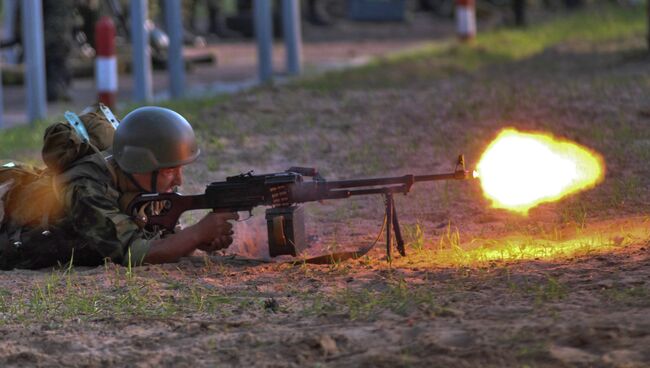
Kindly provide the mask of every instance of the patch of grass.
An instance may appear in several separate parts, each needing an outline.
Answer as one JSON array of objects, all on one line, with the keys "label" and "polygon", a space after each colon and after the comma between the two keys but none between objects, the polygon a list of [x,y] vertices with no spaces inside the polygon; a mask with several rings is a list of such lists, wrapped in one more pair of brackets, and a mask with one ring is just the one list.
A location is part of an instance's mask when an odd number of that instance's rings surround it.
[{"label": "patch of grass", "polygon": [[214,314],[220,311],[224,311],[223,305],[233,304],[233,300],[229,297],[217,291],[197,286],[193,286],[189,288],[189,296],[188,298],[192,309],[197,312],[203,312],[211,314]]},{"label": "patch of grass", "polygon": [[438,305],[433,290],[426,286],[413,286],[408,284],[402,279],[390,280],[385,286],[378,289],[359,289],[347,288],[336,295],[326,296],[320,295],[310,298],[310,304],[302,311],[309,315],[325,315],[335,313],[342,313],[352,320],[375,320],[383,311],[389,311],[401,316],[406,316],[417,310],[422,310],[428,313],[436,313],[441,309]]},{"label": "patch of grass", "polygon": [[461,243],[460,233],[459,229],[455,226],[452,230],[451,222],[449,222],[445,230],[445,232],[440,238],[438,244],[438,250],[443,250],[447,249],[456,252],[462,252]]},{"label": "patch of grass", "polygon": [[615,178],[612,186],[613,192],[610,198],[611,204],[613,206],[620,206],[632,201],[636,201],[640,193],[643,189],[642,181],[640,177],[636,176],[631,176],[624,178]]},{"label": "patch of grass", "polygon": [[559,282],[556,278],[552,277],[548,277],[545,284],[535,286],[531,287],[531,291],[534,293],[535,297],[536,304],[539,304],[551,301],[555,301],[563,299],[567,296],[568,292],[568,288],[564,285]]},{"label": "patch of grass", "polygon": [[639,286],[621,287],[616,287],[602,290],[602,296],[606,301],[627,306],[644,307],[650,306],[650,289],[643,285],[637,285]]},{"label": "patch of grass", "polygon": [[406,247],[411,249],[416,252],[420,252],[424,249],[425,241],[425,237],[423,227],[419,220],[414,224],[405,224],[401,226]]},{"label": "patch of grass", "polygon": [[557,228],[520,231],[501,238],[486,238],[474,237],[468,241],[462,241],[462,236],[459,229],[448,225],[442,234],[432,241],[427,241],[421,250],[409,253],[409,257],[396,259],[396,267],[410,267],[431,266],[463,268],[468,267],[480,267],[493,264],[497,262],[514,262],[532,260],[559,260],[605,253],[643,241],[647,241],[647,235],[621,229],[615,236],[608,232],[590,231],[588,227],[571,229],[570,234],[560,234]]},{"label": "patch of grass", "polygon": [[322,91],[332,91],[350,88],[378,88],[421,85],[430,80],[460,73],[469,73],[488,65],[512,62],[530,57],[541,52],[545,49],[572,40],[579,40],[592,43],[617,39],[643,33],[645,29],[645,20],[642,12],[635,9],[605,6],[557,18],[547,23],[530,26],[526,30],[512,29],[505,29],[480,34],[473,45],[461,45],[449,41],[431,44],[416,51],[411,51],[379,59],[364,66],[342,71],[330,72],[326,76],[295,82],[298,87]]},{"label": "patch of grass", "polygon": [[95,280],[86,278],[76,274],[72,268],[61,271],[53,271],[41,282],[35,283],[30,290],[12,293],[6,290],[0,290],[0,323],[16,323],[27,324],[48,321],[57,323],[72,320],[90,320],[108,318],[128,320],[134,317],[143,318],[164,318],[173,316],[203,313],[214,315],[229,316],[233,310],[243,304],[252,305],[260,298],[256,295],[247,295],[232,297],[214,288],[201,285],[191,279],[169,283],[162,285],[154,279],[138,277],[133,270],[116,266],[114,270],[106,269],[109,285],[101,285]]},{"label": "patch of grass", "polygon": [[10,128],[11,129],[0,130],[0,159],[11,159],[21,161],[38,166],[43,166],[39,154],[42,147],[45,128],[52,122],[44,121],[38,121],[31,125],[27,125]]},{"label": "patch of grass", "polygon": [[617,39],[644,32],[645,28],[645,21],[643,13],[633,8],[624,8],[608,6],[595,7],[587,11],[559,18],[553,21],[535,26],[525,30],[504,30],[478,35],[478,44],[484,46],[493,53],[503,55],[508,59],[513,60],[524,58],[539,52],[548,47],[570,40],[578,40],[590,42],[599,42]]},{"label": "patch of grass", "polygon": [[[206,98],[196,99],[192,99],[188,98],[164,101],[156,104],[158,106],[166,107],[179,113],[187,119],[193,127],[198,128],[210,126],[215,124],[215,120],[205,119],[201,114],[204,110],[209,109],[219,104],[229,101],[232,97],[231,95],[225,94]],[[131,111],[144,105],[134,103],[128,105],[119,111],[115,111],[117,117],[119,118],[123,117]]]},{"label": "patch of grass", "polygon": [[333,303],[329,296],[318,293],[309,299],[308,304],[302,311],[303,314],[307,316],[325,316],[333,314],[338,313],[338,307],[336,303]]},{"label": "patch of grass", "polygon": [[418,287],[414,287],[407,285],[402,279],[388,285],[386,289],[379,291],[346,289],[340,297],[340,301],[345,307],[351,320],[360,319],[371,319],[377,317],[383,310],[388,310],[399,315],[405,316],[417,309],[421,308],[433,313],[437,307],[436,300],[432,290],[424,286]]},{"label": "patch of grass", "polygon": [[586,225],[587,213],[587,209],[585,204],[581,201],[576,200],[574,201],[569,201],[562,205],[560,216],[560,223],[572,223],[576,225],[579,229],[584,229]]},{"label": "patch of grass", "polygon": [[[525,361],[530,360],[537,360],[546,358],[548,355],[548,343],[542,342],[533,342],[531,343],[523,344],[523,346],[519,346],[516,351],[516,357]],[[524,365],[521,367],[535,367],[535,365]]]},{"label": "patch of grass", "polygon": [[534,297],[535,303],[537,306],[548,302],[557,301],[565,298],[569,292],[569,288],[565,285],[559,282],[556,278],[549,276],[542,282],[534,283],[528,280],[522,284],[518,284],[509,282],[508,286],[511,291],[520,294]]}]

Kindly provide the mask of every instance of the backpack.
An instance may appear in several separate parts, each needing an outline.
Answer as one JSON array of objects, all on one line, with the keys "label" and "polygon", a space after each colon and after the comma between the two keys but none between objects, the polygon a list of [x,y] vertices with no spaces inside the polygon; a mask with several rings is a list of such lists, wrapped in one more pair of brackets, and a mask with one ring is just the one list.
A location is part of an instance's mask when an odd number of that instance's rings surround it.
[{"label": "backpack", "polygon": [[44,142],[42,150],[42,158],[47,167],[43,169],[17,162],[0,162],[0,183],[4,188],[4,195],[0,197],[0,203],[4,204],[4,216],[0,224],[10,219],[18,226],[45,226],[53,220],[61,217],[62,213],[61,205],[57,197],[58,191],[55,187],[53,177],[62,173],[76,161],[92,154],[109,149],[112,145],[115,129],[115,125],[108,120],[116,120],[111,112],[103,104],[98,104],[90,111],[80,116],[66,111],[66,121],[58,121],[46,128],[44,136]]},{"label": "backpack", "polygon": [[[75,161],[91,154],[109,149],[112,145],[115,129],[104,115],[97,112],[89,112],[78,117],[77,124],[81,123],[84,128],[81,129],[81,133],[75,129],[70,121],[54,123],[47,128],[44,135],[44,142],[42,150],[42,157],[44,162],[50,171],[56,174],[62,173],[66,169]],[[74,122],[76,115],[75,114],[65,116]]]},{"label": "backpack", "polygon": [[55,194],[53,183],[53,176],[46,170],[22,163],[9,161],[0,164],[0,205],[2,216],[0,216],[0,224],[5,223],[10,219],[14,223],[20,226],[28,226],[33,227],[46,224],[52,219],[61,217],[61,206]]}]

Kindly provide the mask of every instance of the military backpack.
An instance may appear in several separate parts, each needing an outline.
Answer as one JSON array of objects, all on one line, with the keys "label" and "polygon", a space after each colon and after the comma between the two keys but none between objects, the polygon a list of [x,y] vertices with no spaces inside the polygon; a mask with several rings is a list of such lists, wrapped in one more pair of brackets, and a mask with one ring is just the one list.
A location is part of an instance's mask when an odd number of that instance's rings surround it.
[{"label": "military backpack", "polygon": [[[45,131],[42,155],[46,168],[40,168],[14,161],[0,161],[0,269],[9,269],[14,267],[11,260],[16,254],[16,248],[21,247],[26,240],[44,242],[61,242],[61,234],[52,234],[52,225],[65,216],[63,210],[55,178],[77,161],[94,153],[110,150],[117,121],[107,108],[99,104],[95,109],[78,116],[72,113],[66,113],[66,121],[59,121],[49,126]],[[55,248],[57,244],[50,245]]]}]

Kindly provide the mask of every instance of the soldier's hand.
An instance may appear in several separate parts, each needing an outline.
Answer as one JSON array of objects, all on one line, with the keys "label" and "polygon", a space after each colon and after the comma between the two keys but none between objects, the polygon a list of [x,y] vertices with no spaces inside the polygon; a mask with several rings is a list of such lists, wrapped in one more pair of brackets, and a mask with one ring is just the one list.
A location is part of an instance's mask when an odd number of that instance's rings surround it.
[{"label": "soldier's hand", "polygon": [[220,249],[227,248],[233,241],[233,225],[229,221],[238,219],[239,218],[237,213],[215,213],[214,212],[206,215],[197,225],[199,225],[202,240],[197,248],[205,251],[210,252]]},{"label": "soldier's hand", "polygon": [[198,247],[198,249],[202,250],[209,253],[222,249],[224,249],[231,245],[233,241],[232,235],[235,233],[231,230],[229,234],[225,234],[217,237],[209,244],[203,244]]}]

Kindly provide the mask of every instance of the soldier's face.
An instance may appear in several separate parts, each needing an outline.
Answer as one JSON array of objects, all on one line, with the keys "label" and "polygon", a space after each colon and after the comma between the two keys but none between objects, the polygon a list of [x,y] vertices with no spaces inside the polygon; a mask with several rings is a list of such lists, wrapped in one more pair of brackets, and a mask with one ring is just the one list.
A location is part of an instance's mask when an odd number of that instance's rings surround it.
[{"label": "soldier's face", "polygon": [[[163,193],[173,192],[175,187],[182,185],[183,181],[183,171],[181,165],[179,167],[160,169],[157,177],[156,186],[156,192]],[[151,173],[134,173],[133,176],[137,183],[144,189],[151,191]]]},{"label": "soldier's face", "polygon": [[183,181],[183,172],[182,165],[178,167],[161,169],[159,172],[157,179],[157,190],[161,193],[165,193],[173,191],[175,187],[182,185]]}]

